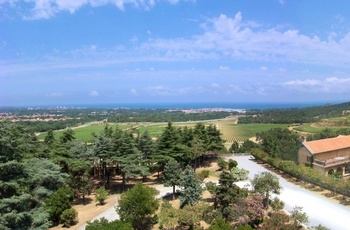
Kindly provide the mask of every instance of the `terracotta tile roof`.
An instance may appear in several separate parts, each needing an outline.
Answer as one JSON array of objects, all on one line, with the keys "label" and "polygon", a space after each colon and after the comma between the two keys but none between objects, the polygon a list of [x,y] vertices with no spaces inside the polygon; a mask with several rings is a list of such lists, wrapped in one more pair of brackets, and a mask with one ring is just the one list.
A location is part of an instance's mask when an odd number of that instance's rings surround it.
[{"label": "terracotta tile roof", "polygon": [[316,154],[335,150],[339,149],[350,148],[350,135],[346,136],[337,136],[339,137],[325,139],[312,141],[307,142],[303,142],[303,144],[312,154]]}]

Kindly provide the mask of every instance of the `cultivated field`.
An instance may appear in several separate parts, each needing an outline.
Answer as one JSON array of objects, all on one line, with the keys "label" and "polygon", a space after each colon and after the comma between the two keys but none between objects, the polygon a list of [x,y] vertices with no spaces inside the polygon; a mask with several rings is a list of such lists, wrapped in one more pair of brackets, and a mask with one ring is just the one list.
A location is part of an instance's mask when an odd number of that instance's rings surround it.
[{"label": "cultivated field", "polygon": [[311,123],[304,124],[294,128],[293,129],[297,131],[309,133],[313,134],[318,133],[319,133],[326,128],[330,129],[333,133],[341,129],[348,128],[350,128],[350,117],[348,116],[346,117],[338,117],[326,119],[322,119],[321,121],[315,123],[309,124]]},{"label": "cultivated field", "polygon": [[[222,138],[229,144],[230,144],[234,141],[241,143],[245,140],[254,137],[256,133],[279,127],[282,128],[286,128],[289,126],[285,124],[237,124],[237,118],[230,118],[226,119],[216,120],[203,121],[205,125],[211,124],[216,126],[222,134]],[[167,123],[118,123],[120,124],[112,123],[107,124],[114,129],[118,125],[119,128],[123,130],[131,130],[136,133],[137,132],[142,133],[147,130],[153,138],[159,137],[167,125]],[[92,135],[94,133],[98,135],[105,128],[105,124],[94,124],[90,125],[79,127],[74,128],[75,138],[90,142],[94,139]],[[182,128],[186,126],[190,128],[195,126],[199,122],[203,122],[201,121],[192,121],[190,122],[183,122],[173,123],[173,126]],[[58,140],[64,131],[65,130],[55,131],[55,138]],[[42,133],[38,136],[40,140],[45,138],[46,133]]]}]

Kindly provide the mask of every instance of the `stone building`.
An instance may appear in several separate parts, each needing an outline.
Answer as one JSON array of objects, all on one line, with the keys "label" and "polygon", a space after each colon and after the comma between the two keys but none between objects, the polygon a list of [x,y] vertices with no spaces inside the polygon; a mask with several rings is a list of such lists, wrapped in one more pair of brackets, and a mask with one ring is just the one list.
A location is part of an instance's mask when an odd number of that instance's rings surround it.
[{"label": "stone building", "polygon": [[298,160],[299,164],[308,164],[313,166],[313,168],[323,174],[329,175],[333,174],[337,172],[342,176],[350,176],[350,136],[338,136],[338,137],[319,140],[311,141],[304,141],[303,146],[299,149],[298,154]]}]

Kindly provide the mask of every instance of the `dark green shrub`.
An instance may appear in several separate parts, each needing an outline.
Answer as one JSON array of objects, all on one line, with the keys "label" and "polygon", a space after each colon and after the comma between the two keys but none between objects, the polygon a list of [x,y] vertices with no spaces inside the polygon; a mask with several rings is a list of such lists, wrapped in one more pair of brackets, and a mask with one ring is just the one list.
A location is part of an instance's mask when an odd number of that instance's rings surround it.
[{"label": "dark green shrub", "polygon": [[274,211],[278,211],[283,209],[285,205],[285,203],[281,200],[278,198],[276,197],[270,201],[270,205]]},{"label": "dark green shrub", "polygon": [[226,219],[221,218],[217,218],[213,220],[210,227],[209,226],[208,230],[229,230],[233,229],[232,225],[225,220]]},{"label": "dark green shrub", "polygon": [[110,222],[108,222],[108,220],[104,218],[102,218],[91,222],[87,222],[86,230],[109,230],[113,229],[124,230],[133,230],[133,229],[130,223],[122,222],[124,221],[117,220]]},{"label": "dark green shrub", "polygon": [[105,200],[106,200],[107,196],[108,196],[108,192],[106,190],[102,185],[100,188],[96,189],[95,194],[95,198],[96,202],[97,202],[101,205],[103,205]]},{"label": "dark green shrub", "polygon": [[45,208],[49,214],[50,217],[49,217],[52,222],[56,224],[59,223],[60,217],[63,212],[67,209],[71,209],[71,203],[70,203],[73,198],[73,193],[72,189],[68,188],[60,188],[48,198],[45,202]]},{"label": "dark green shrub", "polygon": [[255,229],[253,228],[249,225],[248,224],[243,226],[239,226],[238,225],[237,230],[251,230]]},{"label": "dark green shrub", "polygon": [[62,222],[65,227],[69,227],[75,224],[75,221],[78,215],[77,211],[73,208],[69,208],[71,209],[66,209],[60,216],[61,224]]},{"label": "dark green shrub", "polygon": [[229,158],[228,167],[229,171],[230,170],[234,167],[237,167],[238,164],[236,160],[230,159]]},{"label": "dark green shrub", "polygon": [[227,164],[228,164],[225,160],[220,157],[217,159],[217,163],[220,169],[223,170],[227,168]]}]

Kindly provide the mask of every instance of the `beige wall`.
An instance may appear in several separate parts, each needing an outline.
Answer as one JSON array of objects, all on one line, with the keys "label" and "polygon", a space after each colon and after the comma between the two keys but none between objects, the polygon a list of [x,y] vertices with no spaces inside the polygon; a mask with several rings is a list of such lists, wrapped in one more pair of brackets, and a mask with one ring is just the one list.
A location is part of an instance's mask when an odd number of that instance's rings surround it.
[{"label": "beige wall", "polygon": [[350,152],[350,148],[345,148],[347,149],[342,149],[328,152],[316,154],[314,155],[314,159],[321,160],[321,161],[330,159],[338,157],[349,157]]},{"label": "beige wall", "polygon": [[327,170],[323,167],[316,164],[313,164],[313,169],[323,175],[326,174],[327,174]]},{"label": "beige wall", "polygon": [[311,157],[312,155],[305,147],[301,147],[298,152],[298,163],[301,164],[310,163],[307,160],[307,156]]}]

